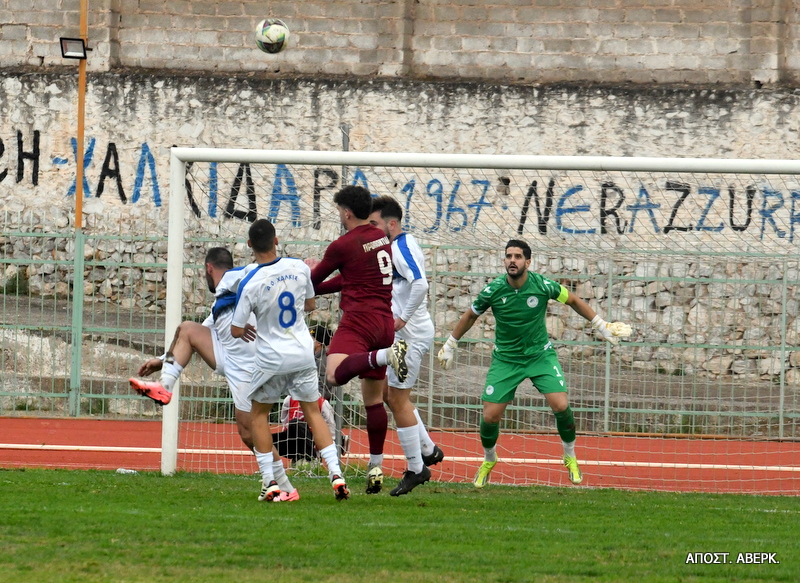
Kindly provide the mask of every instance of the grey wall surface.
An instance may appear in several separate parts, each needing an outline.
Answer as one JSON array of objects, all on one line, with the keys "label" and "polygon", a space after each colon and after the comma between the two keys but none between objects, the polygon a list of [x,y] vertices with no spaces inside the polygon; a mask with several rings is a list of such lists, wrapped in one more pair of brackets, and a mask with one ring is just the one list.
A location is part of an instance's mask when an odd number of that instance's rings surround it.
[{"label": "grey wall surface", "polygon": [[[284,1],[92,0],[89,11],[90,70],[102,71],[120,67],[237,72],[267,75],[337,75],[490,80],[515,83],[581,81],[612,83],[754,83],[797,82],[800,77],[800,17],[794,0],[491,0],[328,0]],[[0,66],[44,67],[63,64],[57,41],[60,36],[79,36],[79,0],[1,0],[0,5]],[[284,18],[293,33],[288,50],[276,56],[257,51],[252,37],[256,23],[264,17]]]}]

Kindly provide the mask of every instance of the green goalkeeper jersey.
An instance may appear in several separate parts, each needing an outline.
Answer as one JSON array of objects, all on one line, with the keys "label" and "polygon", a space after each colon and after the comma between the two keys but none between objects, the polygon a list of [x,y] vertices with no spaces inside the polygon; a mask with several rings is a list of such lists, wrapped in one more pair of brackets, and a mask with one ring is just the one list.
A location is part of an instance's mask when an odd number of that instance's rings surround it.
[{"label": "green goalkeeper jersey", "polygon": [[509,284],[505,275],[498,277],[485,286],[472,304],[472,311],[479,315],[491,307],[496,323],[496,336],[493,356],[505,361],[518,362],[520,358],[533,357],[551,346],[545,322],[548,300],[553,299],[565,304],[568,297],[568,290],[556,282],[528,270],[526,283],[519,289],[515,289]]}]

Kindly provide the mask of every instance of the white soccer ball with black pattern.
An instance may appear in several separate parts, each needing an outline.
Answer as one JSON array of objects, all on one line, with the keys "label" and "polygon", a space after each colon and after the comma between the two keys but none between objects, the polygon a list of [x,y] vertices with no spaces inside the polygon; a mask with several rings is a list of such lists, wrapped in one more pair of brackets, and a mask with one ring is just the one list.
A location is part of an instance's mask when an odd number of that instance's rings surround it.
[{"label": "white soccer ball with black pattern", "polygon": [[282,51],[287,47],[290,34],[288,27],[282,20],[275,18],[267,18],[258,23],[255,32],[255,38],[257,46],[263,51],[272,54],[278,53]]}]

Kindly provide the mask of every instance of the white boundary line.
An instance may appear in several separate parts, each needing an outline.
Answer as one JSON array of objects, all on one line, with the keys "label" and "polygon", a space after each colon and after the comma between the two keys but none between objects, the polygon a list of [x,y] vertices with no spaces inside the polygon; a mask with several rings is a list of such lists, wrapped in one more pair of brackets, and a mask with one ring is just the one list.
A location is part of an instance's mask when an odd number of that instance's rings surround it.
[{"label": "white boundary line", "polygon": [[[673,469],[700,469],[787,472],[800,472],[800,466],[768,466],[729,464],[658,463],[654,462],[640,462],[593,460],[581,460],[581,466],[624,467],[639,467]],[[161,448],[131,447],[99,446],[51,445],[41,444],[0,444],[0,450],[5,449],[49,451],[111,452],[124,453],[161,453]],[[247,450],[199,449],[180,448],[178,454],[236,456],[247,457],[253,454]],[[503,463],[526,465],[563,465],[561,459],[551,458],[500,458]],[[448,461],[472,463],[480,463],[484,459],[479,457],[447,457]],[[345,456],[346,460],[368,459],[368,454],[355,454]],[[400,455],[385,455],[384,458],[396,460],[405,459]]]}]

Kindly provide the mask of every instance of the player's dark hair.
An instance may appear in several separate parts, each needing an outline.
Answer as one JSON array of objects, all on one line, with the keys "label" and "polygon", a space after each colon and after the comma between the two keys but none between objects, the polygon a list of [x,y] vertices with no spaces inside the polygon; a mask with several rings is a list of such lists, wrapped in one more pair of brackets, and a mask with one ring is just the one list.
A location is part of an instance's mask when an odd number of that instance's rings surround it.
[{"label": "player's dark hair", "polygon": [[215,268],[228,270],[233,268],[233,258],[231,253],[226,248],[220,247],[215,247],[208,250],[205,259],[205,263],[214,266]]},{"label": "player's dark hair", "polygon": [[517,239],[513,239],[509,240],[505,247],[506,252],[510,247],[514,247],[522,249],[524,258],[527,259],[531,259],[532,254],[530,246],[526,242]]},{"label": "player's dark hair", "polygon": [[383,195],[372,200],[372,212],[380,211],[380,215],[384,220],[389,219],[394,219],[401,221],[403,217],[403,210],[399,203],[392,197],[388,195]]},{"label": "player's dark hair", "polygon": [[370,192],[364,187],[354,185],[350,185],[343,188],[336,193],[333,199],[334,203],[348,209],[359,219],[364,220],[368,218],[372,210],[372,198]]},{"label": "player's dark hair", "polygon": [[276,231],[272,223],[268,220],[263,218],[255,221],[249,228],[248,235],[252,248],[256,252],[265,253],[273,250]]}]

